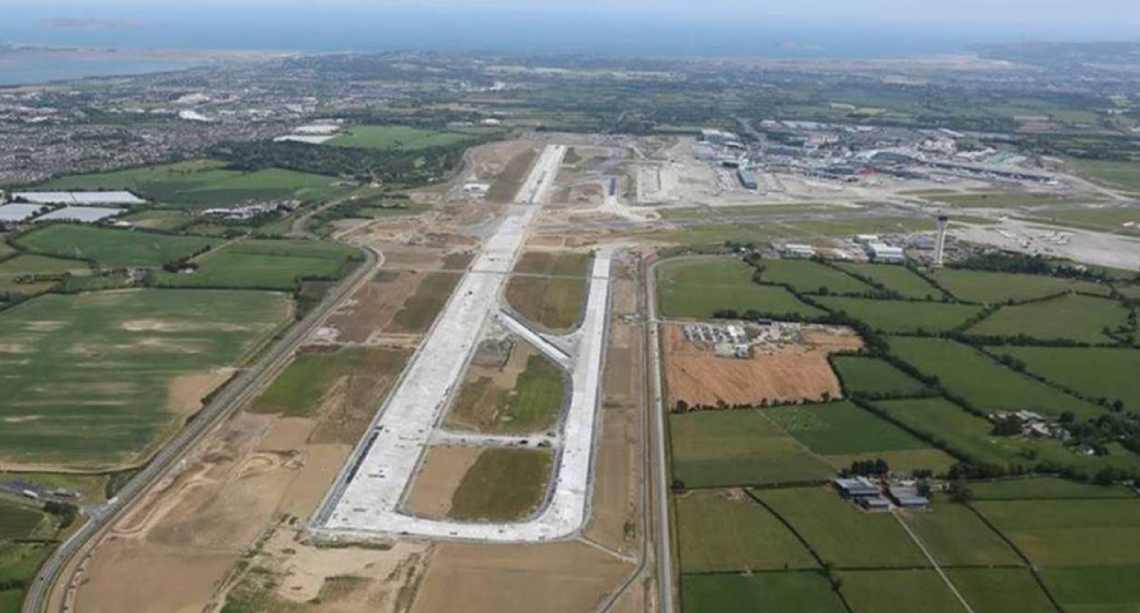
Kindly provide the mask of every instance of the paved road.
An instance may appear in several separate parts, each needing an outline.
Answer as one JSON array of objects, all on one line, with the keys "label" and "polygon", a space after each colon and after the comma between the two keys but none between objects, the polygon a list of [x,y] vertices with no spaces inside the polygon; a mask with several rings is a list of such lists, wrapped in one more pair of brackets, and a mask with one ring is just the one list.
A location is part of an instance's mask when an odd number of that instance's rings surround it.
[{"label": "paved road", "polygon": [[100,513],[89,518],[86,524],[59,547],[43,565],[29,589],[22,609],[23,613],[41,613],[60,572],[81,549],[106,528],[132,503],[155,483],[207,433],[261,389],[287,362],[291,355],[340,303],[371,277],[383,262],[380,253],[365,249],[366,261],[331,290],[321,304],[303,320],[289,329],[284,336],[260,356],[254,364],[242,370],[241,374],[225,386],[205,408],[102,508]]},{"label": "paved road", "polygon": [[666,454],[664,421],[666,417],[663,396],[663,392],[656,290],[655,287],[657,262],[647,269],[645,282],[647,289],[649,347],[653,386],[653,398],[649,408],[655,427],[655,437],[658,519],[658,542],[657,567],[659,572],[660,608],[661,613],[671,613],[675,612],[673,582],[671,533],[670,529],[668,464]]}]

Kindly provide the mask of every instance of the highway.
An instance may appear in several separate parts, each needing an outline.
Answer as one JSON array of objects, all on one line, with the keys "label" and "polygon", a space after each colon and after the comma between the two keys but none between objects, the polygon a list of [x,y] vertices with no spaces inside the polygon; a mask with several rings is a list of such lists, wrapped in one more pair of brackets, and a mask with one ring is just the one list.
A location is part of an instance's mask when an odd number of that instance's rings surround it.
[{"label": "highway", "polygon": [[96,514],[90,517],[85,525],[59,546],[41,568],[28,590],[22,609],[22,613],[41,613],[60,574],[76,553],[101,535],[139,496],[145,492],[216,426],[252,398],[283,369],[294,352],[331,312],[373,276],[383,262],[382,253],[362,248],[366,261],[334,287],[319,305],[300,322],[292,326],[251,365],[243,369],[237,377],[226,384],[208,405],[177,435]]},{"label": "highway", "polygon": [[661,613],[671,613],[675,611],[673,581],[670,513],[669,504],[670,485],[668,475],[668,462],[666,446],[666,412],[664,404],[657,305],[656,284],[656,262],[648,268],[645,278],[648,310],[649,359],[652,376],[652,401],[649,408],[655,428],[654,445],[656,454],[657,502],[658,529],[657,542],[658,546],[657,561]]}]

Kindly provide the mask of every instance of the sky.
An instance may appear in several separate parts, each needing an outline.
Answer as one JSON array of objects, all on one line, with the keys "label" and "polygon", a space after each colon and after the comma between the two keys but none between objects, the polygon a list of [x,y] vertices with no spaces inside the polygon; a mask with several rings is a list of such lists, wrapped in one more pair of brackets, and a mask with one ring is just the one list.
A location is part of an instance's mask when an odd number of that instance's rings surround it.
[{"label": "sky", "polygon": [[1140,0],[735,0],[421,0],[415,3],[377,0],[0,0],[0,41],[61,45],[295,49],[311,51],[421,49],[602,53],[635,53],[649,55],[755,55],[874,56],[953,52],[973,43],[1036,41],[1140,40]]}]

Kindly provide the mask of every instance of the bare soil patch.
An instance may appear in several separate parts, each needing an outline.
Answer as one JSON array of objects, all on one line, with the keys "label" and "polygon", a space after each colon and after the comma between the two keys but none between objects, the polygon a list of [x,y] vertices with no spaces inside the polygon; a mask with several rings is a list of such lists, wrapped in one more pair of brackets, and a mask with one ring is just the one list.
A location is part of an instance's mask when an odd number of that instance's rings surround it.
[{"label": "bare soil patch", "polygon": [[632,569],[631,565],[577,541],[537,546],[508,546],[453,544],[440,545],[433,556],[418,597],[412,613],[534,613],[576,613],[595,610]]},{"label": "bare soil patch", "polygon": [[168,393],[168,408],[177,414],[189,416],[201,409],[203,399],[224,383],[229,380],[235,371],[231,368],[219,368],[208,372],[176,376],[170,381]]},{"label": "bare soil patch", "polygon": [[415,333],[421,334],[427,331],[461,279],[461,274],[446,272],[433,272],[427,274],[416,288],[415,293],[406,300],[403,306],[391,320],[390,331],[399,334]]},{"label": "bare soil patch", "polygon": [[336,328],[338,332],[337,339],[342,342],[355,343],[365,343],[391,323],[396,314],[404,307],[405,303],[417,290],[426,275],[422,273],[406,271],[397,272],[382,271],[362,287],[340,308],[330,317],[326,325]]},{"label": "bare soil patch", "polygon": [[473,447],[437,446],[430,449],[427,453],[423,464],[413,484],[407,500],[407,510],[413,514],[438,519],[446,518],[451,508],[452,499],[463,477],[482,453],[482,449]]},{"label": "bare soil patch", "polygon": [[680,325],[667,325],[663,327],[666,376],[671,407],[681,400],[692,407],[725,405],[730,406],[757,406],[765,403],[795,401],[818,401],[825,397],[836,398],[841,396],[840,384],[827,359],[830,353],[856,349],[862,345],[858,336],[806,333],[804,344],[764,344],[754,346],[750,359],[718,357],[710,347],[688,342]]}]

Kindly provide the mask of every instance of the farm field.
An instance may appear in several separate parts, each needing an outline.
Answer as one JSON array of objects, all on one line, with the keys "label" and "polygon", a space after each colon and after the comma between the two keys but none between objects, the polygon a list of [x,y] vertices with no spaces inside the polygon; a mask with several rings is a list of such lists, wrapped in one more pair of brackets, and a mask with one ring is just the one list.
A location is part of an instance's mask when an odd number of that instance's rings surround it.
[{"label": "farm field", "polygon": [[1056,613],[1056,608],[1028,569],[1012,568],[954,568],[945,570],[952,582],[976,613]]},{"label": "farm field", "polygon": [[973,506],[991,523],[1015,544],[1033,564],[1045,567],[1080,566],[1140,565],[1140,498],[1126,499],[1012,500],[991,500],[974,502]]},{"label": "farm field", "polygon": [[1121,327],[1126,327],[1129,310],[1118,301],[1081,295],[1067,295],[1043,301],[1001,308],[967,330],[969,334],[991,337],[1010,337],[1022,335],[1044,341],[1064,340],[1092,344],[1116,342],[1102,331],[1106,328],[1116,330]]},{"label": "farm field", "polygon": [[0,410],[8,419],[0,433],[0,463],[107,470],[136,463],[179,428],[184,420],[200,408],[201,398],[228,377],[228,369],[245,360],[290,318],[291,302],[287,295],[258,292],[128,290],[70,295],[48,295],[20,304],[0,314],[0,359],[6,379]]},{"label": "farm field", "polygon": [[198,287],[275,290],[293,291],[297,289],[302,279],[334,280],[342,274],[349,259],[357,255],[349,248],[334,244],[308,241],[247,240],[231,243],[194,261],[199,268],[191,274],[161,271],[155,274],[154,285],[166,287]]},{"label": "farm field", "polygon": [[1012,347],[992,347],[987,349],[996,354],[1009,356],[1023,363],[1028,371],[1053,382],[1093,398],[1103,397],[1122,400],[1127,408],[1140,408],[1140,382],[1135,375],[1140,369],[1140,350],[1125,348]]},{"label": "farm field", "polygon": [[459,483],[452,500],[449,515],[453,519],[499,521],[522,519],[535,511],[543,500],[550,477],[553,457],[549,451],[522,449],[492,448],[483,451]]},{"label": "farm field", "polygon": [[892,337],[889,342],[892,353],[928,375],[936,375],[948,391],[983,409],[992,410],[1016,410],[1029,409],[1043,414],[1057,416],[1066,411],[1072,411],[1079,419],[1090,418],[1103,413],[1103,409],[1065,394],[1007,368],[969,346],[943,339]]},{"label": "farm field", "polygon": [[587,281],[583,278],[559,278],[513,275],[510,280],[506,289],[506,297],[508,302],[522,317],[546,330],[555,331],[567,331],[575,327],[581,317],[586,302]]},{"label": "farm field", "polygon": [[997,304],[1009,301],[1022,301],[1035,299],[1071,291],[1075,291],[1106,296],[1109,292],[1108,286],[1090,282],[1038,275],[1028,275],[983,271],[943,268],[932,272],[931,275],[937,283],[959,300],[983,304]]},{"label": "farm field", "polygon": [[921,611],[925,613],[963,613],[962,606],[935,570],[917,569],[901,570],[847,571],[836,573],[842,582],[842,592],[855,613],[894,613],[900,611]]},{"label": "farm field", "polygon": [[912,450],[930,448],[927,444],[894,425],[849,402],[834,402],[815,405],[805,405],[778,407],[767,410],[767,414],[786,431],[814,452],[823,455],[870,453],[882,451]]},{"label": "farm field", "polygon": [[38,528],[46,523],[47,516],[38,510],[0,498],[0,548],[5,547],[3,541],[14,539],[25,539],[33,537],[36,533]]},{"label": "farm field", "polygon": [[805,488],[763,489],[753,490],[753,494],[787,522],[823,560],[838,569],[908,567],[927,567],[928,561],[891,514],[866,513],[849,501],[840,498],[830,486]]},{"label": "farm field", "polygon": [[911,333],[923,331],[932,333],[950,331],[962,325],[982,311],[981,307],[969,305],[934,302],[892,301],[830,296],[813,298],[827,308],[837,312],[842,312],[863,322],[877,330],[890,333]]},{"label": "farm field", "polygon": [[1066,480],[1054,477],[1034,477],[984,482],[974,482],[969,485],[975,500],[1056,499],[1133,498],[1137,495],[1124,486],[1103,486]]},{"label": "farm field", "polygon": [[777,518],[741,490],[705,490],[690,492],[676,499],[682,573],[702,572],[742,571],[817,568],[817,564],[808,551]]},{"label": "farm field", "polygon": [[925,389],[925,385],[884,360],[868,357],[836,355],[830,359],[843,385],[844,390],[849,394],[868,394],[874,396],[910,396],[921,395]]},{"label": "farm field", "polygon": [[454,144],[473,138],[468,134],[421,129],[408,126],[390,125],[363,125],[349,128],[346,133],[341,134],[325,142],[325,146],[333,146],[390,150],[413,150]]},{"label": "farm field", "polygon": [[760,278],[763,283],[785,285],[800,293],[861,294],[875,291],[874,288],[849,275],[820,263],[808,260],[779,259],[779,260],[763,260]]},{"label": "farm field", "polygon": [[793,438],[785,433],[759,410],[732,410],[728,411],[703,411],[669,415],[669,426],[673,463],[673,476],[689,488],[719,487],[755,484],[811,482],[829,479],[835,474],[828,465],[808,452]]},{"label": "farm field", "polygon": [[681,579],[683,610],[687,613],[749,613],[759,611],[792,611],[816,613],[845,613],[845,607],[822,573],[811,571],[794,572],[773,572],[749,574],[717,574],[683,575]]},{"label": "farm field", "polygon": [[125,189],[161,204],[183,205],[193,208],[206,208],[237,205],[249,200],[290,199],[317,201],[326,199],[343,190],[332,185],[338,180],[332,177],[275,168],[248,172],[226,169],[224,163],[212,160],[194,160],[172,164],[144,167],[104,173],[63,177],[37,186],[37,190],[60,190]]},{"label": "farm field", "polygon": [[1135,579],[1140,570],[1140,565],[1111,565],[1101,566],[1052,567],[1041,570],[1041,575],[1046,586],[1067,611],[1074,613],[1132,613],[1140,608],[1140,584]]},{"label": "farm field", "polygon": [[113,267],[121,266],[156,267],[207,250],[220,243],[216,239],[122,230],[67,224],[56,224],[30,232],[20,237],[17,241],[20,247],[33,252],[67,258],[91,260],[102,266]]},{"label": "farm field", "polygon": [[1015,566],[1023,563],[1015,551],[993,530],[988,526],[966,505],[954,503],[946,495],[936,495],[932,500],[932,510],[924,512],[908,512],[900,514],[941,566]]},{"label": "farm field", "polygon": [[784,288],[759,285],[751,282],[753,269],[740,260],[720,258],[694,258],[665,261],[657,266],[657,284],[661,312],[665,317],[710,318],[718,310],[728,309],[743,312],[751,309],[772,316],[787,314],[808,318],[822,316],[823,312],[800,301]]},{"label": "farm field", "polygon": [[665,357],[665,382],[668,389],[667,403],[671,407],[757,407],[792,401],[820,402],[841,397],[842,390],[828,360],[829,355],[858,350],[862,345],[861,338],[846,330],[844,334],[806,333],[800,342],[756,346],[747,359],[726,358],[717,356],[712,345],[688,341],[682,325],[671,324],[660,327]]},{"label": "farm field", "polygon": [[889,291],[898,293],[901,297],[920,300],[940,298],[943,293],[933,286],[920,276],[903,265],[868,264],[840,262],[836,264],[837,267],[856,276],[866,278],[885,287]]},{"label": "farm field", "polygon": [[[37,295],[48,291],[57,286],[60,275],[85,275],[90,273],[90,268],[87,262],[36,255],[17,255],[0,262],[0,295],[7,293],[25,296]],[[37,275],[36,281],[20,278],[27,275]]]}]

